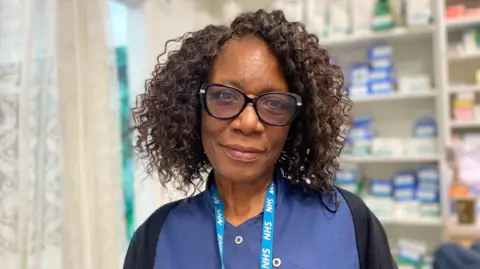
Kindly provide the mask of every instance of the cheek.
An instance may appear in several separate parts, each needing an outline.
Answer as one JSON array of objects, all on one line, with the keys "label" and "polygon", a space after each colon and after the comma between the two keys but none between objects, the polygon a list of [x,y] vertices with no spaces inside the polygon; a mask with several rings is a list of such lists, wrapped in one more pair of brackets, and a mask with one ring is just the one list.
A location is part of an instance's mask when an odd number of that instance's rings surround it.
[{"label": "cheek", "polygon": [[279,155],[280,153],[283,149],[287,139],[289,131],[290,126],[286,126],[282,127],[270,127],[267,131],[267,136],[270,142],[272,147],[272,151],[275,155]]},{"label": "cheek", "polygon": [[228,122],[221,121],[213,118],[208,115],[202,111],[201,122],[201,138],[203,147],[206,154],[210,158],[214,157],[213,151],[216,142],[216,138],[220,137],[221,134],[228,124]]}]

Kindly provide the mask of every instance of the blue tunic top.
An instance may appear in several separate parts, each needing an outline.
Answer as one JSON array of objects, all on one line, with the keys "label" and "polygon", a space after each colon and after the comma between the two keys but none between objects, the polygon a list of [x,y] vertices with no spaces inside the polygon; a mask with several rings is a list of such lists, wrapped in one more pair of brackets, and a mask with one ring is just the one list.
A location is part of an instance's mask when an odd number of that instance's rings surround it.
[{"label": "blue tunic top", "polygon": [[[275,225],[273,241],[273,268],[302,269],[355,269],[359,268],[358,256],[354,226],[350,210],[341,193],[337,191],[337,196],[340,204],[336,213],[329,212],[319,199],[305,198],[291,191],[286,180],[282,179],[277,182],[278,193],[275,217]],[[208,189],[198,195],[183,202],[171,210],[163,225],[157,246],[154,269],[220,269],[221,265],[217,245],[214,209]],[[227,269],[259,268],[263,212],[236,227],[225,222],[224,241],[224,261]]]}]

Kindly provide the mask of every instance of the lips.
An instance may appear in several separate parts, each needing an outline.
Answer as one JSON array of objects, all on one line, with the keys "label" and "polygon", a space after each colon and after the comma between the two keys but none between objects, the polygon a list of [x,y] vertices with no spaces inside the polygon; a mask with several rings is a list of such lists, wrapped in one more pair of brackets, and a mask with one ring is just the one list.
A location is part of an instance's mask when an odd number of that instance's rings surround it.
[{"label": "lips", "polygon": [[225,145],[225,148],[228,154],[233,158],[237,160],[246,161],[253,161],[259,158],[262,153],[264,153],[264,151],[256,148],[240,146],[241,145]]}]

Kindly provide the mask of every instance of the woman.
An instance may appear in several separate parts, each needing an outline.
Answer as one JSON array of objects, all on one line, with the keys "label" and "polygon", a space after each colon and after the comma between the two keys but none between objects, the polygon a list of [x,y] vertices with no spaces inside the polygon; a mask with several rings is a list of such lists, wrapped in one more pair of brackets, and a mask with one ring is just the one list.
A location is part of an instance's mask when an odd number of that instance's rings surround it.
[{"label": "woman", "polygon": [[358,197],[333,187],[333,177],[338,166],[337,159],[344,143],[341,130],[347,119],[350,102],[341,88],[343,80],[339,67],[330,64],[328,52],[319,46],[317,36],[307,33],[303,24],[288,22],[281,11],[268,12],[260,10],[239,15],[230,26],[208,26],[202,30],[184,35],[179,50],[169,53],[167,61],[157,65],[150,80],[146,84],[146,92],[140,96],[133,112],[139,136],[137,146],[149,160],[149,171],[159,173],[162,183],[173,181],[185,192],[198,189],[203,174],[211,168],[205,191],[187,199],[169,204],[156,211],[136,232],[129,248],[124,267],[129,269],[254,268],[289,268],[384,269],[395,268],[383,227]]}]

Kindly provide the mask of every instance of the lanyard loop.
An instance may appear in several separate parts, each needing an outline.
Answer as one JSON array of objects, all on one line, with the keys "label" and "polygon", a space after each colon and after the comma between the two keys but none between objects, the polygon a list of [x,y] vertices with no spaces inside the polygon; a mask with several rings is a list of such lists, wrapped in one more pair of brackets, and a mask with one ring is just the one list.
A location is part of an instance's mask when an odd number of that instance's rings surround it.
[{"label": "lanyard loop", "polygon": [[[264,204],[263,216],[262,235],[260,255],[260,269],[272,269],[273,241],[275,207],[277,191],[276,189],[275,180],[272,180],[269,185],[265,199]],[[218,191],[214,184],[211,189],[211,197],[214,207],[216,222],[216,230],[218,247],[222,269],[225,269],[225,266],[223,254],[223,244],[225,220],[224,211],[224,205],[220,198]]]}]

